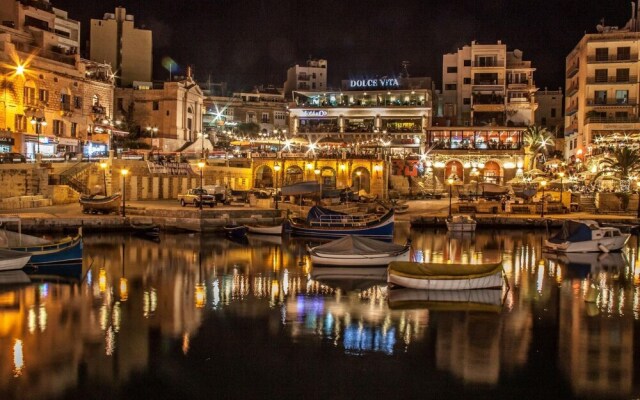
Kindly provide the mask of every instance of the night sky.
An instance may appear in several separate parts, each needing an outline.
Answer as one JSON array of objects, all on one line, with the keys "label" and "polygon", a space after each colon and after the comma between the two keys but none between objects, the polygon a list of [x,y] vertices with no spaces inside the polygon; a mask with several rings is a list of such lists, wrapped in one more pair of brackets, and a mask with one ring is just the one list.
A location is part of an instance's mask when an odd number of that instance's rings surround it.
[{"label": "night sky", "polygon": [[171,57],[182,68],[192,64],[197,80],[227,81],[231,89],[247,89],[260,84],[283,85],[288,66],[304,63],[308,57],[328,59],[329,86],[338,87],[341,80],[356,77],[392,75],[400,73],[402,60],[410,61],[409,72],[411,76],[431,76],[440,90],[441,83],[442,56],[474,40],[483,43],[494,43],[501,39],[512,50],[517,48],[523,51],[525,60],[531,60],[536,69],[535,80],[540,88],[556,89],[564,84],[565,57],[585,33],[593,33],[603,17],[606,25],[623,27],[631,16],[630,0],[357,0],[235,0],[51,0],[52,6],[68,11],[70,17],[82,23],[83,42],[89,39],[88,25],[91,18],[101,19],[104,13],[113,13],[116,5],[124,6],[129,14],[134,14],[136,26],[153,30],[154,52],[154,79],[163,80],[168,78],[168,71],[162,67],[162,57]]}]

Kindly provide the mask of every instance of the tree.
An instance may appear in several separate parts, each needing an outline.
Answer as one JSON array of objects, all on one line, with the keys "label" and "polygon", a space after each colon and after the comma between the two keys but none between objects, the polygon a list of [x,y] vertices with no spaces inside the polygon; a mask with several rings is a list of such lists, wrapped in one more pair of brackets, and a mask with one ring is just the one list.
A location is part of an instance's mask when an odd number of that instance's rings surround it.
[{"label": "tree", "polygon": [[623,181],[627,181],[632,176],[637,175],[640,171],[640,153],[638,149],[631,149],[628,147],[618,147],[614,152],[611,157],[605,157],[600,161],[601,171],[594,177],[597,178],[604,174],[612,172]]},{"label": "tree", "polygon": [[238,132],[250,138],[257,138],[260,131],[260,127],[258,124],[251,122],[247,122],[249,123],[242,123],[238,124],[236,128]]},{"label": "tree", "polygon": [[543,127],[531,125],[533,126],[528,126],[523,135],[523,140],[526,147],[526,151],[530,158],[529,168],[536,168],[536,160],[539,154],[549,155],[549,149],[553,149],[555,145],[555,137],[553,133]]}]

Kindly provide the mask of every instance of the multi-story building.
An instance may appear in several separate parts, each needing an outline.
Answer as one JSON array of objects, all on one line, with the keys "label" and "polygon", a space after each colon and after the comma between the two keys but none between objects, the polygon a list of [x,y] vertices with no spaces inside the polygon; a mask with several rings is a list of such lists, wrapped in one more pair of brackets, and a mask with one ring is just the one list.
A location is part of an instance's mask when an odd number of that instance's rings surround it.
[{"label": "multi-story building", "polygon": [[564,132],[563,97],[562,87],[557,90],[548,90],[545,86],[545,90],[541,90],[536,93],[536,99],[538,106],[535,115],[535,125],[546,128],[550,132],[554,134],[555,138],[555,150],[561,154],[564,150]]},{"label": "multi-story building", "polygon": [[640,42],[640,33],[636,19],[632,17],[631,21],[623,28],[599,26],[596,33],[586,33],[566,58],[566,81],[564,129],[565,141],[565,157],[571,162],[578,160],[585,161],[586,156],[599,154],[603,149],[623,140],[631,141],[633,136],[640,131],[640,123],[638,111],[638,100],[640,93],[640,86],[638,77]]},{"label": "multi-story building", "polygon": [[134,23],[134,16],[126,14],[126,8],[116,6],[115,13],[106,13],[102,20],[96,19],[91,19],[90,34],[90,59],[97,62],[109,63],[116,73],[117,85],[121,87],[129,87],[135,82],[152,82],[152,34],[150,30],[135,28]]},{"label": "multi-story building", "polygon": [[297,65],[290,67],[287,71],[287,78],[284,87],[284,93],[287,98],[291,98],[292,91],[322,91],[327,90],[327,61],[322,59],[314,60],[309,59],[304,66]]},{"label": "multi-story building", "polygon": [[136,126],[140,128],[143,134],[147,131],[153,149],[166,152],[171,152],[179,150],[189,143],[192,143],[199,139],[202,133],[203,101],[203,92],[188,72],[187,76],[163,83],[161,87],[135,86],[131,88],[116,88],[114,96],[115,100],[115,114],[121,120],[126,121],[130,128]]},{"label": "multi-story building", "polygon": [[469,45],[465,45],[455,53],[445,54],[443,58],[443,113],[450,125],[465,126],[481,126],[485,125],[502,126],[522,126],[531,125],[534,121],[534,115],[537,105],[534,94],[537,90],[533,80],[534,69],[529,61],[524,61],[520,50],[507,51],[507,46],[499,41],[495,44],[480,44],[474,41]]},{"label": "multi-story building", "polygon": [[0,138],[0,152],[20,152],[31,158],[36,158],[36,154],[51,155],[66,153],[94,152],[106,147],[109,137],[118,132],[112,123],[113,85],[113,75],[109,65],[96,63],[81,58],[77,52],[70,47],[74,42],[69,35],[63,33],[62,20],[69,22],[68,26],[80,28],[68,19],[63,11],[55,10],[45,1],[16,2],[0,7],[1,12],[14,11],[11,21],[0,26],[0,49],[2,89],[0,101],[3,105]]}]

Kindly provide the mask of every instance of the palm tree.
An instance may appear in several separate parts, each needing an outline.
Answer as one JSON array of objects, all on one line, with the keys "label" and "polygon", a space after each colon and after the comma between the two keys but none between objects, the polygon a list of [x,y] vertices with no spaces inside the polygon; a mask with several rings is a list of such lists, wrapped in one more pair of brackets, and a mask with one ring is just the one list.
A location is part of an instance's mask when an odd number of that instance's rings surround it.
[{"label": "palm tree", "polygon": [[527,127],[524,133],[523,138],[524,143],[527,148],[527,152],[530,158],[530,168],[535,168],[537,156],[540,154],[548,155],[549,149],[555,147],[555,139],[554,134],[545,128],[533,125]]},{"label": "palm tree", "polygon": [[628,147],[618,147],[614,152],[611,157],[605,157],[600,162],[602,169],[595,177],[596,178],[606,173],[612,172],[618,176],[623,181],[627,181],[632,176],[637,175],[640,171],[640,153],[638,149],[632,149]]}]

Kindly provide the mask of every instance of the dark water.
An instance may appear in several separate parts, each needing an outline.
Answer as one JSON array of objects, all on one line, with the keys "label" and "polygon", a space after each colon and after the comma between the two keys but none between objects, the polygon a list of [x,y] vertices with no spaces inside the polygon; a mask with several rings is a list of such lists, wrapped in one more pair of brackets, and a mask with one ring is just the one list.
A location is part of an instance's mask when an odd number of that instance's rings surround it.
[{"label": "dark water", "polygon": [[363,278],[338,276],[341,271],[321,271],[311,268],[305,253],[305,242],[300,240],[249,239],[248,243],[236,243],[217,236],[164,235],[158,244],[135,236],[86,235],[84,267],[76,277],[31,276],[32,284],[0,286],[0,399],[112,399],[305,398],[340,399],[369,398],[472,398],[503,399],[636,398],[640,396],[636,332],[640,308],[639,271],[635,271],[638,243],[634,236],[623,254],[585,256],[570,260],[551,260],[541,254],[542,231],[478,231],[475,235],[451,237],[444,231],[410,231],[408,225],[398,225],[396,243],[412,238],[415,258],[427,260],[446,258],[472,259],[490,252],[501,252],[510,288],[445,302],[436,298],[418,299],[419,293],[387,291],[383,272],[374,272]]}]

